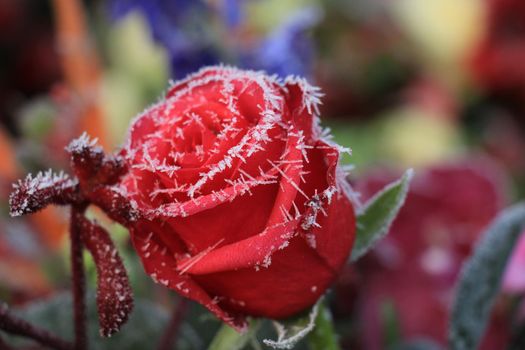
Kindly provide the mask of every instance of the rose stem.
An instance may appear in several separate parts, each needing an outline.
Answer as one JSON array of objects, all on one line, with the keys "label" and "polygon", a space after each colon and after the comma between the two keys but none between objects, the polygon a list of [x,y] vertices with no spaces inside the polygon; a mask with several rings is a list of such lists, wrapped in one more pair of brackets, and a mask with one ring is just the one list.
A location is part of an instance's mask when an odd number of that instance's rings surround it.
[{"label": "rose stem", "polygon": [[[60,350],[69,350],[73,349],[73,345],[70,343],[54,335],[46,330],[37,327],[28,322],[13,315],[9,312],[7,304],[4,303],[0,305],[0,329],[1,329],[11,334],[27,337],[32,339],[45,346]],[[5,342],[0,338],[0,349],[4,349]]]},{"label": "rose stem", "polygon": [[182,298],[175,306],[172,313],[171,318],[164,332],[159,344],[158,350],[171,350],[177,338],[177,334],[188,307],[187,299]]},{"label": "rose stem", "polygon": [[87,350],[87,333],[85,296],[86,284],[84,271],[83,250],[83,245],[81,237],[82,233],[82,228],[79,217],[83,215],[85,207],[72,206],[71,211],[70,244],[71,263],[72,275],[72,288],[74,308],[75,349],[76,350]]}]

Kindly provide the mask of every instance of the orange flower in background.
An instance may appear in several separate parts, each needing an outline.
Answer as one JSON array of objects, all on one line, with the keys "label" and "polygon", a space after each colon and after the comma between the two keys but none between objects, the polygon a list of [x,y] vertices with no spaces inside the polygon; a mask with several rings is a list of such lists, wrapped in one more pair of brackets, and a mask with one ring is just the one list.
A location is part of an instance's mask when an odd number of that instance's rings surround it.
[{"label": "orange flower in background", "polygon": [[[61,244],[65,234],[67,225],[66,221],[59,210],[55,208],[47,208],[30,217],[35,228],[40,234],[39,238],[48,248],[57,249]],[[8,194],[11,189],[12,184],[15,179],[20,176],[21,170],[15,157],[15,151],[11,141],[6,133],[0,130],[0,192],[0,196],[7,200]]]}]

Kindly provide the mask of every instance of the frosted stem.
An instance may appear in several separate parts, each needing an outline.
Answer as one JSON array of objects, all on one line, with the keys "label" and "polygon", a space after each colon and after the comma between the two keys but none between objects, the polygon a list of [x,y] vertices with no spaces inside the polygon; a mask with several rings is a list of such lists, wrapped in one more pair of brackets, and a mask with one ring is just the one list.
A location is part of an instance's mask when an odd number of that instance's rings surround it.
[{"label": "frosted stem", "polygon": [[70,233],[70,248],[71,258],[72,280],[72,289],[74,309],[75,348],[75,350],[87,350],[87,344],[86,306],[85,301],[86,284],[85,277],[83,255],[82,228],[82,220],[85,206],[72,206],[71,212]]},{"label": "frosted stem", "polygon": [[[45,346],[60,350],[72,350],[74,345],[54,335],[46,330],[37,327],[26,321],[15,316],[10,313],[7,304],[0,304],[0,329],[10,334],[17,335],[33,339],[42,345]],[[0,348],[11,349],[1,338],[0,340]]]}]

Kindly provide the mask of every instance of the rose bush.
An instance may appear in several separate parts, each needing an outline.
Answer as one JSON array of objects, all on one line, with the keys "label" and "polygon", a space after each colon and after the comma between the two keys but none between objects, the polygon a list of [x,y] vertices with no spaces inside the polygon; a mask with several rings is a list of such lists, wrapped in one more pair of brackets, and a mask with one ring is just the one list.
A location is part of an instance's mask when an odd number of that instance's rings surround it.
[{"label": "rose bush", "polygon": [[319,91],[301,79],[292,77],[281,81],[260,72],[243,71],[227,67],[206,68],[171,86],[164,99],[141,114],[132,124],[127,141],[121,153],[127,164],[128,172],[118,184],[119,191],[129,197],[141,217],[129,227],[133,242],[146,270],[156,281],[205,306],[222,320],[239,329],[245,326],[244,316],[249,315],[279,319],[290,316],[312,305],[325,291],[347,259],[355,234],[355,218],[350,189],[338,164],[341,148],[329,141],[318,124]]}]

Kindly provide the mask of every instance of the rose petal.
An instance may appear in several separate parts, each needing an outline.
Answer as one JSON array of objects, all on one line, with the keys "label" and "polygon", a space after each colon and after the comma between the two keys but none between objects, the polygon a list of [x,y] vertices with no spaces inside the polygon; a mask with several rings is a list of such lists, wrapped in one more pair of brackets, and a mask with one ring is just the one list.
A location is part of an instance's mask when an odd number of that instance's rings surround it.
[{"label": "rose petal", "polygon": [[231,315],[218,306],[218,299],[211,296],[187,275],[181,275],[176,269],[176,262],[174,255],[183,251],[175,247],[175,251],[168,250],[166,245],[158,241],[157,233],[162,230],[154,224],[149,222],[144,222],[131,229],[131,233],[134,246],[138,252],[146,272],[157,282],[162,284],[183,296],[193,300],[201,304],[223,321],[232,327],[239,331],[245,330],[247,326],[246,320],[242,317],[238,315]]},{"label": "rose petal", "polygon": [[297,135],[290,135],[287,141],[285,150],[283,154],[284,158],[275,163],[270,160],[267,161],[272,165],[274,171],[278,172],[281,178],[279,186],[280,186],[273,208],[266,226],[270,227],[286,220],[298,192],[301,192],[300,188],[301,174],[303,170],[303,162],[300,147],[302,147],[301,141]]},{"label": "rose petal", "polygon": [[158,206],[157,208],[145,211],[146,214],[153,219],[158,218],[162,218],[166,219],[178,217],[185,217],[193,215],[206,210],[212,209],[222,204],[233,201],[238,196],[242,196],[258,186],[267,185],[265,184],[273,185],[273,182],[267,183],[269,177],[273,176],[278,171],[273,171],[263,176],[252,179],[248,179],[244,182],[235,183],[230,186],[219,191],[184,202],[178,203],[170,203]]},{"label": "rose petal", "polygon": [[[211,210],[205,210],[186,217],[171,218],[166,221],[173,231],[186,243],[191,254],[196,254],[221,241],[223,246],[258,234],[264,230],[273,205],[279,184],[271,183],[266,185],[256,186],[252,188],[242,196],[238,196],[231,202],[227,201],[215,207]],[[206,206],[209,204],[200,203]]]},{"label": "rose petal", "polygon": [[305,80],[301,78],[294,77],[286,79],[285,84],[287,91],[287,101],[286,105],[290,111],[288,115],[292,118],[292,122],[299,130],[303,130],[307,141],[314,142],[318,135],[318,126],[314,124],[315,116],[319,115],[319,106],[321,103],[320,99],[322,95],[319,88],[312,86]]},{"label": "rose petal", "polygon": [[275,251],[270,260],[266,262],[266,269],[263,265],[257,270],[253,267],[232,271],[228,271],[203,275],[192,275],[193,279],[207,291],[215,295],[224,296],[219,304],[225,309],[237,311],[240,313],[277,319],[290,316],[314,304],[327,287],[337,275],[306,243],[302,238],[295,236],[285,249]]},{"label": "rose petal", "polygon": [[297,230],[298,220],[295,220],[271,227],[259,234],[237,242],[230,244],[208,251],[205,250],[192,257],[181,260],[177,263],[177,268],[181,273],[198,274],[207,274],[226,271],[265,265],[273,253],[279,249],[283,249],[287,247],[291,238],[295,235]]},{"label": "rose petal", "polygon": [[[343,174],[338,173],[339,152],[331,145],[323,141],[318,141],[314,148],[308,150],[308,157],[311,161],[304,167],[309,174],[305,176],[304,192],[310,196],[318,193],[320,207],[315,214],[316,225],[312,225],[310,229],[302,235],[308,242],[325,261],[330,266],[334,268],[340,267],[348,257],[348,253],[354,242],[356,221],[353,206],[351,199],[354,194],[348,193],[349,189]],[[323,171],[318,171],[321,165],[327,168]],[[346,228],[347,232],[341,232],[341,228]]]}]

